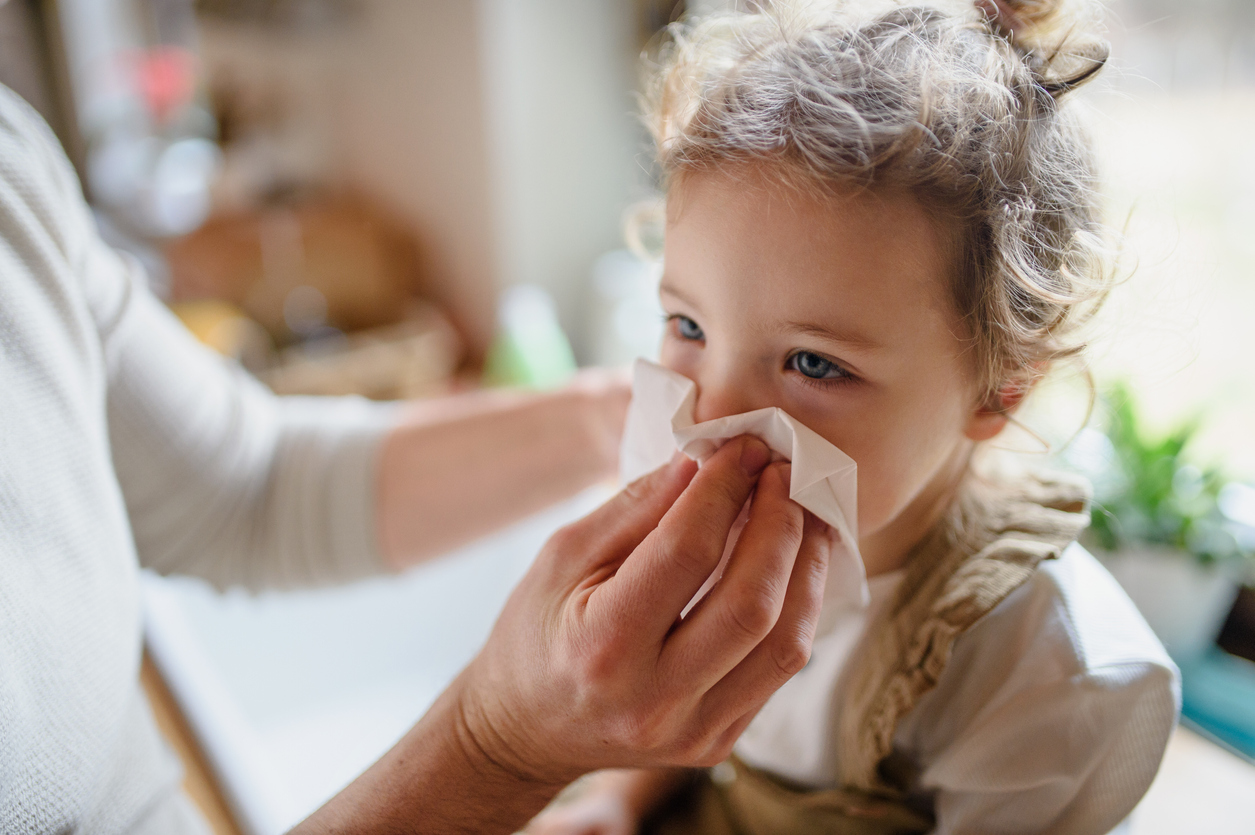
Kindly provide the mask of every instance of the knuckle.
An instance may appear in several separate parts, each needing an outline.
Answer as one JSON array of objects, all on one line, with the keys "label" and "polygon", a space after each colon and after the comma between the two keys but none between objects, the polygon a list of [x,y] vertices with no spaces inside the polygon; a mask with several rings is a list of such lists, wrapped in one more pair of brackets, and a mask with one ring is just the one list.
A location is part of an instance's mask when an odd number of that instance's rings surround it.
[{"label": "knuckle", "polygon": [[771,657],[778,672],[785,678],[790,678],[805,668],[810,659],[811,651],[810,642],[800,635],[795,634],[778,643],[772,648]]},{"label": "knuckle", "polygon": [[558,648],[550,658],[548,675],[562,684],[563,691],[568,694],[570,704],[575,711],[582,715],[600,713],[599,706],[606,693],[613,689],[615,666],[609,659],[609,654],[580,644],[568,644]]},{"label": "knuckle", "polygon": [[586,638],[568,649],[563,655],[565,669],[577,683],[582,692],[593,694],[603,692],[610,687],[623,668],[623,650],[613,638],[595,639]]},{"label": "knuckle", "polygon": [[792,502],[788,501],[780,504],[776,509],[772,520],[783,539],[796,546],[801,543],[804,531],[804,517],[800,507]]},{"label": "knuckle", "polygon": [[706,750],[699,754],[695,760],[695,766],[705,768],[712,768],[726,761],[732,752],[733,745],[732,741],[722,744],[707,746]]},{"label": "knuckle", "polygon": [[546,545],[546,550],[550,552],[564,555],[574,551],[582,550],[585,544],[585,538],[583,530],[578,521],[565,525],[554,532],[550,537]]},{"label": "knuckle", "polygon": [[800,554],[798,564],[794,568],[794,588],[790,590],[790,595],[799,613],[799,617],[812,620],[816,618],[818,611],[822,606],[828,571],[827,560],[812,554],[808,559]]},{"label": "knuckle", "polygon": [[832,550],[832,541],[825,535],[810,534],[805,536],[803,544],[799,551],[799,555],[805,562],[809,570],[816,576],[821,576],[826,573]]},{"label": "knuckle", "polygon": [[803,541],[805,526],[804,514],[799,506],[788,499],[766,503],[760,502],[758,508],[751,508],[751,514],[761,516],[760,520],[772,532],[779,542],[787,543],[792,549],[797,549]]},{"label": "knuckle", "polygon": [[610,653],[600,650],[596,650],[584,654],[578,663],[578,670],[576,674],[582,692],[591,694],[595,694],[605,687],[612,679],[616,665]]},{"label": "knuckle", "polygon": [[673,741],[673,759],[679,764],[688,767],[703,767],[702,759],[708,749],[708,743],[704,736],[699,734],[691,732]]},{"label": "knuckle", "polygon": [[662,536],[658,543],[670,543],[665,546],[669,562],[691,579],[703,580],[714,570],[725,543],[727,532],[719,530],[709,519],[702,517],[693,520],[692,524],[678,525],[668,525],[665,531],[659,531]]},{"label": "knuckle", "polygon": [[813,607],[817,607],[821,604],[828,572],[827,559],[816,556],[805,561],[800,570],[804,572],[804,576],[800,578],[804,584],[805,597],[806,603]]},{"label": "knuckle", "polygon": [[718,478],[713,479],[710,501],[713,510],[734,513],[739,512],[749,495],[751,485],[747,477],[738,468],[731,472],[723,474]]},{"label": "knuckle", "polygon": [[717,566],[717,557],[712,548],[706,547],[701,542],[690,542],[685,544],[673,554],[673,559],[677,569],[683,572],[690,579],[694,581],[703,581],[710,576]]},{"label": "knuckle", "polygon": [[686,740],[681,750],[680,756],[685,763],[691,767],[706,768],[714,767],[725,761],[731,752],[735,736],[729,737],[727,743],[723,744],[723,738],[730,736],[711,730],[704,734],[696,734]]},{"label": "knuckle", "polygon": [[618,497],[621,502],[629,505],[642,503],[650,497],[650,485],[655,477],[655,473],[650,473],[636,479],[622,488]]},{"label": "knuckle", "polygon": [[729,601],[726,609],[728,625],[733,634],[743,638],[758,640],[767,634],[774,625],[777,615],[774,597],[762,583],[748,585],[733,596]]}]

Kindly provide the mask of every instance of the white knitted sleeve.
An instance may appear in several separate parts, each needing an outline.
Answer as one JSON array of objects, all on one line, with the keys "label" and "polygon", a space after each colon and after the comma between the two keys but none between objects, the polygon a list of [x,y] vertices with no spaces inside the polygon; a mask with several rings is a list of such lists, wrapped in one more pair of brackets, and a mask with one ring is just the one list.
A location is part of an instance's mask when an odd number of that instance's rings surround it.
[{"label": "white knitted sleeve", "polygon": [[277,398],[239,368],[202,347],[142,285],[137,266],[98,245],[86,277],[96,298],[112,294],[115,303],[97,308],[106,314],[98,319],[108,373],[107,415],[115,468],[125,498],[141,562],[164,573],[191,573],[220,586],[288,587],[344,581],[383,570],[376,542],[374,483],[376,451],[391,422],[392,409],[355,398]]},{"label": "white knitted sleeve", "polygon": [[98,321],[108,374],[107,415],[115,469],[124,494],[141,562],[160,571],[195,574],[221,586],[288,587],[344,581],[382,570],[374,517],[374,482],[376,449],[391,423],[392,409],[355,398],[277,398],[240,369],[203,348],[143,286],[136,266],[112,252],[96,252],[86,280],[101,284],[91,296],[115,295]]},{"label": "white knitted sleeve", "polygon": [[107,374],[105,398],[110,445],[141,562],[161,572],[195,574],[218,586],[293,587],[345,581],[384,570],[376,540],[374,494],[377,448],[393,421],[393,408],[355,398],[277,398],[240,368],[203,347],[148,290],[139,264],[102,243],[70,173],[71,194],[66,195],[67,254],[83,286],[99,337]]}]

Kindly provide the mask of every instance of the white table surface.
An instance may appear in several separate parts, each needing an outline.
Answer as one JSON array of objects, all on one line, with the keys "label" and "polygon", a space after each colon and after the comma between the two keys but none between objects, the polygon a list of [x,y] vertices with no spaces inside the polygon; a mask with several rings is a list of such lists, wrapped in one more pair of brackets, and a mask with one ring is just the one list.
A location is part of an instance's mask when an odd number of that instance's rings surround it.
[{"label": "white table surface", "polygon": [[1131,817],[1132,835],[1255,835],[1255,766],[1184,727],[1175,730],[1156,780]]},{"label": "white table surface", "polygon": [[253,595],[237,592],[218,594],[199,581],[144,576],[147,642],[154,659],[196,733],[242,829],[251,835],[278,835],[315,809],[381,755],[414,723],[480,647],[507,596],[553,529],[590,511],[610,494],[600,487],[497,535],[398,577],[379,578],[331,590]]}]

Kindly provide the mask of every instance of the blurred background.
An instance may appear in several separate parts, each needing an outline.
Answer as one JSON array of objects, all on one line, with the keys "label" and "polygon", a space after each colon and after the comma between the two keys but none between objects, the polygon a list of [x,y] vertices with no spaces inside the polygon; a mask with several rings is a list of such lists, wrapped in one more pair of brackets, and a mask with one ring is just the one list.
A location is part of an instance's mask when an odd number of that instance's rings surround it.
[{"label": "blurred background", "polygon": [[[199,335],[283,390],[357,390],[375,397],[434,393],[459,372],[480,372],[503,325],[516,321],[507,308],[551,311],[579,362],[623,361],[652,340],[656,322],[627,346],[609,344],[605,318],[632,278],[596,280],[598,257],[622,247],[624,209],[652,191],[643,133],[634,115],[638,56],[646,40],[680,10],[676,3],[489,0],[463,3],[375,0],[15,0],[0,10],[0,77],[41,111],[68,151],[108,238],[145,261],[154,287]],[[382,357],[381,343],[426,363],[391,382],[356,380],[354,364],[327,358],[369,342]]]},{"label": "blurred background", "polygon": [[[726,0],[11,0],[0,8],[0,79],[41,111],[68,152],[107,239],[144,261],[153,287],[197,336],[284,393],[356,393],[380,399],[431,396],[479,384],[556,385],[579,364],[617,365],[654,352],[662,329],[655,294],[658,270],[624,249],[624,219],[634,205],[657,196],[649,145],[635,114],[641,49],[671,19],[727,5]],[[1022,417],[1026,430],[1006,443],[1030,455],[1048,454],[1094,478],[1099,496],[1088,544],[1106,560],[1185,670],[1185,717],[1202,733],[1241,756],[1255,757],[1255,595],[1249,588],[1255,539],[1255,57],[1255,6],[1246,0],[1111,0],[1108,18],[1114,57],[1104,77],[1081,94],[1106,172],[1109,219],[1122,233],[1118,286],[1094,331],[1097,404],[1081,374],[1064,372]],[[293,634],[327,621],[324,598],[211,601],[202,590],[153,591],[190,624],[211,667],[217,664],[254,732],[278,709],[276,668],[292,682],[302,673],[273,663],[279,649],[242,637],[270,628],[284,606],[308,607]],[[335,789],[421,711],[421,698],[407,704],[317,780],[283,783],[290,801],[270,817],[275,827]],[[309,753],[295,741],[309,725],[284,725],[253,753],[279,773]],[[421,687],[433,689],[459,666],[457,653]],[[1172,821],[1173,805],[1145,818]]]}]

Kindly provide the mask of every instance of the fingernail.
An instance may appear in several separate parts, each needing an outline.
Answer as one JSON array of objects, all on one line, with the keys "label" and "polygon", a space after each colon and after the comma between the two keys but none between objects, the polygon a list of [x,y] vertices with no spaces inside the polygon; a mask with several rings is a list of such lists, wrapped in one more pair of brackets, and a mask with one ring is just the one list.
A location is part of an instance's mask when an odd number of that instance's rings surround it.
[{"label": "fingernail", "polygon": [[749,476],[754,477],[758,476],[770,461],[770,450],[763,442],[755,438],[750,438],[744,445],[740,461],[743,471]]}]

